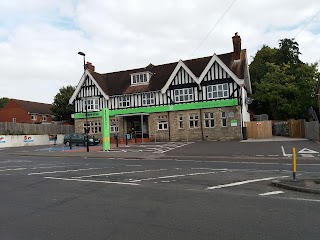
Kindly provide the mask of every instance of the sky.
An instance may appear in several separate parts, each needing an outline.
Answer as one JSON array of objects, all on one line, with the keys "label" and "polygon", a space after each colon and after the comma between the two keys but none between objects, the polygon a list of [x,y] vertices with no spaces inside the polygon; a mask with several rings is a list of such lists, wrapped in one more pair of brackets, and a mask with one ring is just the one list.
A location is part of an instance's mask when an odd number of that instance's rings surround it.
[{"label": "sky", "polygon": [[68,85],[77,86],[83,72],[83,57],[77,54],[80,50],[86,54],[86,60],[94,64],[96,72],[103,73],[145,67],[150,63],[155,65],[208,56],[234,51],[231,38],[237,31],[242,38],[242,48],[247,50],[249,62],[264,43],[271,47],[278,47],[279,40],[285,38],[294,38],[299,44],[302,62],[313,63],[320,61],[320,0],[273,0],[263,1],[239,0],[100,0],[0,0],[0,98],[5,97],[47,103],[52,103],[60,88]]}]

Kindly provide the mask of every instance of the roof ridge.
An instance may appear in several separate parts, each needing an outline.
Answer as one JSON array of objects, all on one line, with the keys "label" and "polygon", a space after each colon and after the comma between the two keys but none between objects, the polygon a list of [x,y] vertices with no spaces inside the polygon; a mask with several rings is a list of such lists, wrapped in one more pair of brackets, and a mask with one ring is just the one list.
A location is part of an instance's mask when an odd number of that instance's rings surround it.
[{"label": "roof ridge", "polygon": [[53,105],[50,103],[46,103],[31,101],[27,100],[23,100],[19,99],[11,98],[11,100],[19,101],[26,102],[35,103],[40,104]]}]

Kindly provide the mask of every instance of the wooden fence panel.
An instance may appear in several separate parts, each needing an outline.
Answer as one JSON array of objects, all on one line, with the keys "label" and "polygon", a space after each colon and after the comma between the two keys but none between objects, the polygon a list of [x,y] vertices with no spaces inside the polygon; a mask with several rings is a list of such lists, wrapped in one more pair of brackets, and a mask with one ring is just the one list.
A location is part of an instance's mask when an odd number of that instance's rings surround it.
[{"label": "wooden fence panel", "polygon": [[247,132],[247,137],[250,138],[257,138],[255,139],[264,138],[272,138],[272,121],[254,121],[250,122],[246,122]]},{"label": "wooden fence panel", "polygon": [[288,121],[289,136],[293,138],[303,138],[305,137],[304,120],[302,119],[298,120],[294,120],[292,119]]},{"label": "wooden fence panel", "polygon": [[0,122],[0,134],[18,134],[16,135],[23,134],[35,135],[44,134],[62,134],[71,133],[75,131],[75,127],[72,125],[65,125],[45,124],[30,124],[20,123],[4,122]]}]

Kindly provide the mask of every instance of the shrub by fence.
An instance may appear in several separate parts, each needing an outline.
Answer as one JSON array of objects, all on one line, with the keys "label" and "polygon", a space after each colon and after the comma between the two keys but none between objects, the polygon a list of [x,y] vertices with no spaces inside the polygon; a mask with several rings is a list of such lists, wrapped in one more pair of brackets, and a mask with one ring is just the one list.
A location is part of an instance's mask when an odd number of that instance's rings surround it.
[{"label": "shrub by fence", "polygon": [[0,134],[5,135],[23,135],[27,134],[31,135],[48,134],[62,134],[71,133],[75,131],[75,129],[73,125],[67,125],[45,124],[32,124],[20,123],[4,122],[0,122]]}]

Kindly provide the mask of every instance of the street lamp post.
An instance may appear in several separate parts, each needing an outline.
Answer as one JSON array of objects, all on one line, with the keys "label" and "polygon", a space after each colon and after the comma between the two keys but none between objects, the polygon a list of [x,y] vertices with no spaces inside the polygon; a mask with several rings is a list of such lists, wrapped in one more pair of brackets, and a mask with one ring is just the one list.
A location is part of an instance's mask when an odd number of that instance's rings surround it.
[{"label": "street lamp post", "polygon": [[[86,125],[85,130],[86,143],[87,147],[87,152],[89,152],[89,145],[88,128],[88,113],[87,102],[88,104],[87,99],[87,91],[86,78],[85,81],[85,92],[86,90],[85,97],[85,114],[86,118],[85,125]],[[79,55],[83,56],[84,61],[83,65],[84,69],[84,73],[86,69],[85,62],[85,54],[82,52],[78,52]]]}]

